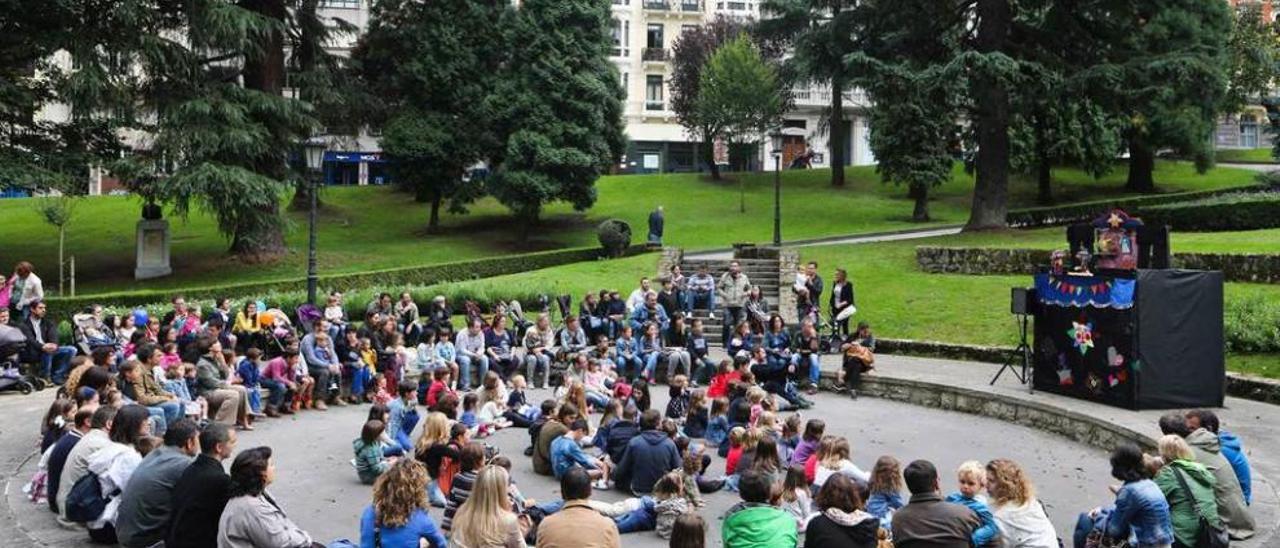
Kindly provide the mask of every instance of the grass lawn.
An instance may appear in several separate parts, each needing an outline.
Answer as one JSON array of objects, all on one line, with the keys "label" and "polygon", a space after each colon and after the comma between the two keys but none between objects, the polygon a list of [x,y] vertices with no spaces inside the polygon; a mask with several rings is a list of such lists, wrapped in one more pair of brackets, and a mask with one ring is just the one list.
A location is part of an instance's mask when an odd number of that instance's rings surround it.
[{"label": "grass lawn", "polygon": [[1272,155],[1272,150],[1269,146],[1265,148],[1239,149],[1222,149],[1216,151],[1216,162],[1275,162],[1275,158]]},{"label": "grass lawn", "polygon": [[[859,310],[857,319],[869,321],[881,337],[1012,346],[1018,342],[1015,318],[1008,313],[1009,287],[1030,285],[1029,276],[978,276],[923,273],[917,269],[914,252],[916,245],[966,246],[993,245],[1039,247],[1049,248],[1060,245],[1062,228],[1044,230],[990,234],[968,234],[910,241],[872,244],[821,246],[801,248],[802,260],[818,260],[824,273],[838,267],[847,268],[854,282]],[[1256,250],[1255,243],[1226,236],[1221,243],[1210,242],[1211,237],[1224,237],[1229,232],[1203,235],[1175,234],[1172,241],[1175,249],[1201,248],[1223,251]],[[1227,366],[1233,370],[1280,378],[1280,355],[1263,354],[1245,358],[1231,356]],[[1227,302],[1249,300],[1280,301],[1280,285],[1228,283],[1225,289]],[[1197,235],[1194,244],[1183,240]],[[1270,251],[1276,251],[1273,238]]]},{"label": "grass lawn", "polygon": [[[575,212],[561,203],[548,207],[543,221],[524,238],[506,210],[490,198],[476,203],[468,215],[444,215],[442,234],[425,234],[427,206],[384,187],[330,187],[323,192],[326,206],[320,217],[319,258],[321,273],[353,272],[382,268],[427,264],[546,249],[596,245],[595,226],[606,218],[617,217],[631,223],[634,241],[644,240],[648,213],[659,203],[667,209],[666,243],[691,248],[725,247],[736,242],[766,242],[772,237],[773,174],[731,174],[737,181],[713,183],[693,174],[610,176],[598,181],[599,200],[588,212]],[[67,254],[76,256],[79,294],[140,288],[175,288],[302,277],[305,270],[306,213],[292,212],[286,231],[290,254],[270,264],[243,264],[226,255],[227,241],[217,233],[210,217],[198,211],[185,220],[172,219],[172,277],[144,282],[133,282],[134,226],[141,206],[132,197],[97,197],[82,201],[68,230]],[[910,220],[911,203],[902,187],[881,183],[870,165],[848,169],[846,188],[831,189],[828,170],[783,172],[783,233],[786,240],[919,227]],[[1,261],[31,260],[51,288],[56,287],[56,232],[41,221],[30,199],[0,200],[0,232],[3,236]],[[1155,176],[1162,192],[1219,188],[1252,183],[1254,172],[1221,167],[1199,176],[1188,162],[1159,162]],[[1125,195],[1123,168],[1097,181],[1077,170],[1055,170],[1057,199],[1063,203]],[[935,190],[931,208],[935,224],[963,223],[967,218],[973,179],[957,167],[952,181]],[[1035,185],[1019,178],[1010,185],[1011,203],[1016,207],[1034,205]],[[746,214],[739,211],[739,184],[745,189]]]},{"label": "grass lawn", "polygon": [[[1175,232],[1170,236],[1173,253],[1181,252],[1255,254],[1280,254],[1280,229],[1265,229],[1261,230],[1202,233]],[[1067,249],[1065,230],[1061,226],[1038,229],[1001,231],[1003,232],[962,234],[942,239],[916,240],[914,245],[940,245],[954,247],[1027,248],[1034,249]]]}]

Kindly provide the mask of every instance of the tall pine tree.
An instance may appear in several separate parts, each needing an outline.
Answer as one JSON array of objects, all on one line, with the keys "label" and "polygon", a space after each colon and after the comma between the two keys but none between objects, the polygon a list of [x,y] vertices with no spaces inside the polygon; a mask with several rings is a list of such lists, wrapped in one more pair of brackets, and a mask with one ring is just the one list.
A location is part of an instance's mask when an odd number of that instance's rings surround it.
[{"label": "tall pine tree", "polygon": [[610,4],[592,0],[527,0],[514,12],[510,26],[511,58],[501,79],[496,103],[503,109],[500,118],[503,146],[493,158],[497,167],[488,184],[490,193],[525,222],[524,235],[538,219],[545,204],[564,200],[583,211],[596,201],[595,180],[620,158],[626,148],[622,113],[623,95],[616,68],[608,59],[610,44],[608,27]]}]

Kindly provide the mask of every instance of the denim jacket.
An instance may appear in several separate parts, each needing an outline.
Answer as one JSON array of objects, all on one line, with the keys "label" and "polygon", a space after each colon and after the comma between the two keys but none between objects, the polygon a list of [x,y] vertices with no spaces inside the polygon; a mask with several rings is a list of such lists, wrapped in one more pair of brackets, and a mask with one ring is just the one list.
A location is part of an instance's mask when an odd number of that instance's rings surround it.
[{"label": "denim jacket", "polygon": [[1106,518],[1106,535],[1112,538],[1121,539],[1130,538],[1130,533],[1136,538],[1138,547],[1167,545],[1174,541],[1170,511],[1166,498],[1155,482],[1147,479],[1124,484],[1117,494],[1114,508]]},{"label": "denim jacket", "polygon": [[616,343],[616,354],[620,360],[627,360],[638,355],[638,345],[637,340],[633,337],[629,338],[619,336]]},{"label": "denim jacket", "polygon": [[770,356],[783,356],[789,354],[791,339],[785,330],[777,333],[767,332],[764,336],[764,340],[767,352]]}]

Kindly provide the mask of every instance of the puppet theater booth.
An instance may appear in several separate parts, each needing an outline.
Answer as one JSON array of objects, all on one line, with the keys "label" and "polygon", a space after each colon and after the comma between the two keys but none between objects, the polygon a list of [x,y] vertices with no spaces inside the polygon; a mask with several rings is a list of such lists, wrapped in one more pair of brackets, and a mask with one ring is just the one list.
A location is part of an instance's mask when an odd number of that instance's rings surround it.
[{"label": "puppet theater booth", "polygon": [[[1074,272],[1065,272],[1059,263],[1035,276],[1033,371],[1033,388],[1135,410],[1198,407],[1222,407],[1225,395],[1225,368],[1223,315],[1223,273],[1168,269],[1167,229],[1147,231],[1138,220],[1116,210],[1092,223],[1093,238],[1080,236],[1087,231],[1079,225],[1068,229],[1073,251],[1083,251]],[[1090,246],[1098,253],[1095,272],[1089,272]],[[1139,253],[1139,246],[1154,241],[1145,253]]]}]

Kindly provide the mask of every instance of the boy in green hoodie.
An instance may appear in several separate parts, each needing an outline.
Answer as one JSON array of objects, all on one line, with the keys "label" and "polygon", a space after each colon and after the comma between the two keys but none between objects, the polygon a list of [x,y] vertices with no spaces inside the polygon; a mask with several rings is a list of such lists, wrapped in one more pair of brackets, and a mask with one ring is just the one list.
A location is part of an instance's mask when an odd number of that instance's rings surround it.
[{"label": "boy in green hoodie", "polygon": [[772,503],[778,496],[769,476],[752,468],[740,474],[738,488],[743,501],[730,508],[725,515],[722,530],[723,545],[729,548],[793,548],[797,546],[798,536],[795,518]]}]

